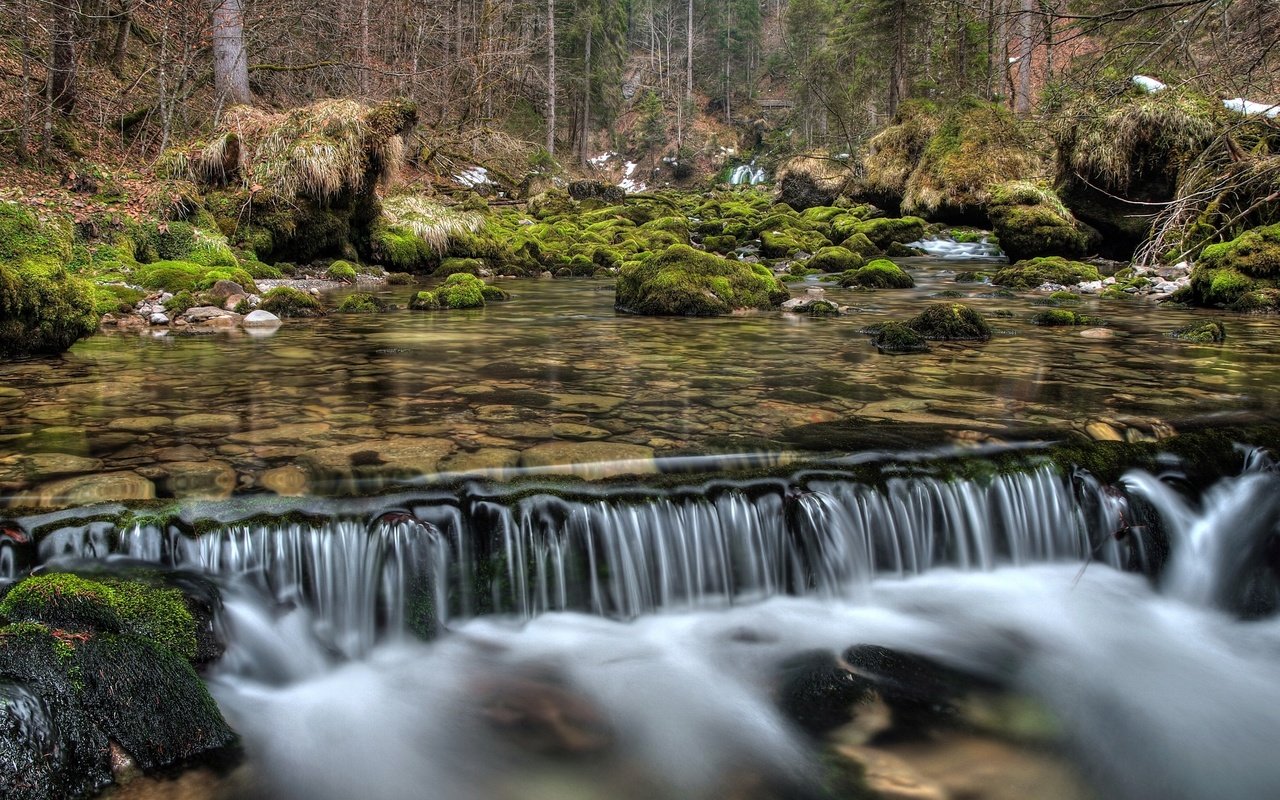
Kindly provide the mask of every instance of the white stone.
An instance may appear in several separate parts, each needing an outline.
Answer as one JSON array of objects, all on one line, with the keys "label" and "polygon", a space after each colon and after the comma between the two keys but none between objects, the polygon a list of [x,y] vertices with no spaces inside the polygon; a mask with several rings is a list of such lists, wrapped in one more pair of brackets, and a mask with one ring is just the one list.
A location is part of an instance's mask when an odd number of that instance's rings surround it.
[{"label": "white stone", "polygon": [[150,314],[149,320],[151,325],[168,325],[170,321],[168,317],[164,313],[157,312]]},{"label": "white stone", "polygon": [[259,309],[251,312],[244,317],[241,324],[246,327],[261,326],[277,326],[281,324],[280,318],[270,312]]},{"label": "white stone", "polygon": [[1081,282],[1077,287],[1082,293],[1091,294],[1100,292],[1102,289],[1103,283],[1100,279],[1099,281]]}]

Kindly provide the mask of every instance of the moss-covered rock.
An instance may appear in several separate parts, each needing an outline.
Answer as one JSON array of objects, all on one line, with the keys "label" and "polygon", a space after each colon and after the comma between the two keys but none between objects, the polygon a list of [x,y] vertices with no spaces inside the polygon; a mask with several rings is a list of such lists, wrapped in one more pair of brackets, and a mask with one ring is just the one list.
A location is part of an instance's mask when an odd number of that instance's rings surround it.
[{"label": "moss-covered rock", "polygon": [[1225,324],[1218,320],[1207,320],[1189,324],[1174,331],[1170,334],[1173,338],[1196,343],[1206,344],[1219,343],[1225,341],[1227,334]]},{"label": "moss-covered rock", "polygon": [[882,352],[894,354],[924,352],[929,349],[925,337],[906,325],[896,322],[891,322],[878,326],[873,333],[873,343]]},{"label": "moss-covered rock", "polygon": [[[900,218],[880,218],[863,221],[858,226],[856,232],[865,236],[869,242],[882,252],[893,243],[904,244],[920,240],[925,234],[925,221],[918,217],[908,216]],[[850,249],[854,249],[847,240],[843,245]]]},{"label": "moss-covered rock", "polygon": [[281,286],[272,289],[264,295],[261,308],[282,318],[310,317],[322,315],[323,307],[319,300],[310,294],[288,286]]},{"label": "moss-covered rock", "polygon": [[763,265],[742,263],[699,251],[684,245],[673,245],[662,253],[641,262],[624,266],[619,275],[616,287],[616,306],[621,310],[647,315],[715,316],[743,309],[770,309],[779,307],[789,296],[785,286]]},{"label": "moss-covered rock", "polygon": [[419,291],[413,295],[409,302],[409,309],[417,311],[434,310],[440,310],[442,306],[435,292],[427,291]]},{"label": "moss-covered rock", "polygon": [[906,326],[927,339],[942,340],[988,340],[991,335],[991,329],[980,313],[968,306],[959,303],[931,304],[921,313],[906,323]]},{"label": "moss-covered rock", "polygon": [[[0,605],[0,698],[0,719],[41,726],[39,737],[23,736],[22,726],[0,725],[0,761],[16,769],[8,776],[4,796],[32,800],[83,797],[99,791],[111,778],[111,743],[119,746],[146,772],[224,753],[236,740],[193,668],[197,636],[193,600],[167,584],[163,576],[141,575],[134,577],[48,573],[26,579],[15,586]],[[15,717],[7,717],[15,700],[24,706]],[[201,601],[204,625],[210,621],[209,608]],[[40,744],[37,752],[27,746],[34,737]]]},{"label": "moss-covered rock", "polygon": [[96,309],[97,295],[89,282],[70,274],[67,266],[72,257],[70,226],[61,223],[40,221],[26,208],[14,203],[0,201],[0,356],[61,352],[96,329],[99,315]]},{"label": "moss-covered rock", "polygon": [[1101,320],[1095,317],[1089,316],[1064,308],[1053,308],[1038,312],[1032,316],[1030,320],[1032,324],[1047,327],[1079,326],[1090,325],[1099,325],[1103,324]]},{"label": "moss-covered rock", "polygon": [[449,257],[442,260],[439,267],[432,274],[439,277],[445,277],[455,274],[468,274],[474,276],[479,276],[482,270],[488,269],[486,263],[480,259],[474,258]]},{"label": "moss-covered rock", "polygon": [[462,309],[481,308],[486,305],[485,296],[485,283],[475,276],[463,273],[458,273],[448,277],[435,293],[441,306],[448,309]]},{"label": "moss-covered rock", "polygon": [[992,277],[991,282],[995,285],[1019,289],[1031,289],[1046,283],[1062,285],[1072,285],[1082,282],[1100,280],[1100,275],[1096,267],[1089,264],[1054,256],[1028,259],[1000,268]]},{"label": "moss-covered rock", "polygon": [[803,265],[808,269],[828,273],[841,273],[862,267],[865,263],[865,259],[860,255],[842,247],[834,246],[822,248],[818,251],[808,260]]},{"label": "moss-covered rock", "polygon": [[1189,285],[1175,294],[1174,300],[1209,307],[1226,307],[1241,311],[1275,310],[1280,308],[1280,256],[1280,223],[1247,231],[1235,239],[1205,247],[1194,265]]},{"label": "moss-covered rock", "polygon": [[1085,255],[1091,244],[1097,241],[1096,233],[1079,224],[1051,190],[1028,182],[1011,182],[992,188],[988,212],[994,232],[1002,249],[1012,262],[1040,256],[1078,257]]},{"label": "moss-covered rock", "polygon": [[357,271],[355,266],[349,262],[344,260],[336,260],[330,264],[326,271],[325,276],[328,280],[345,283],[354,283],[357,279]]},{"label": "moss-covered rock", "polygon": [[876,259],[862,267],[845,273],[840,276],[839,282],[841,286],[848,287],[858,286],[868,288],[912,288],[915,284],[911,276],[891,261],[887,259]]},{"label": "moss-covered rock", "polygon": [[221,267],[211,268],[189,261],[158,261],[139,265],[134,271],[132,278],[135,283],[147,289],[171,292],[193,291],[211,288],[216,283],[221,280],[231,281],[250,291],[256,291],[256,285],[251,275],[240,267],[231,268]]},{"label": "moss-covered rock", "polygon": [[386,311],[391,308],[390,304],[378,296],[363,292],[355,292],[346,296],[336,309],[340,313],[378,313]]}]

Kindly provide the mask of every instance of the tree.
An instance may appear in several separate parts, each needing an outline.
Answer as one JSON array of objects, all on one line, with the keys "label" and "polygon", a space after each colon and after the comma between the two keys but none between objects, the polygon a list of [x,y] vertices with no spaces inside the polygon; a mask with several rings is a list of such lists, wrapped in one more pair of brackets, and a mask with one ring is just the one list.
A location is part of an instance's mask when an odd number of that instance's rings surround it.
[{"label": "tree", "polygon": [[249,103],[252,98],[248,77],[248,64],[244,44],[244,18],[241,0],[211,0],[211,22],[214,86],[221,102],[230,104]]}]

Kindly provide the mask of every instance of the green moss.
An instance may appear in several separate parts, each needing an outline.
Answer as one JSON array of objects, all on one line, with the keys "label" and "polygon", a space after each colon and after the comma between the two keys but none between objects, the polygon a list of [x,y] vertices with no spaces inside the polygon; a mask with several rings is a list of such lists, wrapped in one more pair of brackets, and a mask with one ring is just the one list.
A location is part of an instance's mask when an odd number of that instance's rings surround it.
[{"label": "green moss", "polygon": [[252,276],[246,271],[240,268],[216,268],[206,271],[196,282],[194,288],[202,290],[211,289],[218,281],[229,281],[235,283],[248,292],[256,292],[257,288]]},{"label": "green moss", "polygon": [[326,271],[326,277],[328,280],[346,283],[352,283],[356,282],[357,276],[357,271],[354,265],[344,260],[336,260],[330,264]]},{"label": "green moss", "polygon": [[1082,262],[1072,261],[1055,256],[1024,260],[999,269],[992,278],[992,284],[1021,289],[1035,288],[1045,283],[1064,285],[1071,285],[1087,281],[1096,281],[1102,279],[1096,267]]},{"label": "green moss", "polygon": [[[869,242],[881,251],[885,250],[892,243],[906,244],[921,239],[925,234],[925,221],[917,217],[908,216],[900,218],[885,218],[866,220],[857,226],[856,232],[865,236]],[[853,249],[847,241],[843,246]]]},{"label": "green moss", "polygon": [[411,310],[421,311],[426,310],[440,310],[442,306],[435,292],[426,291],[419,291],[410,299],[409,306]]},{"label": "green moss", "polygon": [[265,294],[261,305],[262,309],[282,318],[311,317],[320,315],[323,308],[319,300],[310,294],[291,287],[281,286],[272,289]]},{"label": "green moss", "polygon": [[841,286],[848,287],[858,286],[869,288],[911,288],[915,285],[912,277],[891,261],[887,259],[876,259],[861,268],[842,274],[839,281]]},{"label": "green moss", "polygon": [[242,268],[254,279],[265,279],[276,280],[284,277],[282,270],[275,266],[266,264],[253,258],[243,258],[240,262]]},{"label": "green moss", "polygon": [[96,307],[98,296],[89,282],[72,275],[66,267],[72,258],[70,226],[60,222],[44,222],[16,203],[0,202],[0,356],[60,352],[96,330],[98,318]]},{"label": "green moss", "polygon": [[478,276],[481,271],[487,269],[486,263],[478,258],[449,257],[442,260],[439,267],[432,274],[436,276],[445,277],[455,274],[466,274]]},{"label": "green moss", "polygon": [[1031,317],[1031,323],[1040,326],[1050,327],[1071,326],[1096,325],[1103,324],[1098,318],[1083,315],[1068,309],[1055,308],[1038,312]]},{"label": "green moss", "polygon": [[35,622],[56,628],[77,631],[91,630],[134,634],[148,638],[164,648],[187,659],[195,658],[196,651],[195,621],[180,592],[175,589],[154,587],[137,582],[110,578],[90,579],[71,573],[47,573],[28,578],[13,588],[0,603],[0,617],[16,622]]},{"label": "green moss", "polygon": [[814,256],[805,262],[804,266],[809,269],[829,273],[839,273],[857,269],[865,265],[865,259],[860,255],[842,247],[834,246],[820,249]]},{"label": "green moss", "polygon": [[624,265],[616,284],[616,304],[619,309],[645,315],[713,316],[747,308],[765,309],[776,308],[790,296],[783,285],[765,266],[746,264],[695,250],[687,245],[676,245],[640,263]]},{"label": "green moss", "polygon": [[1012,262],[1040,256],[1080,257],[1086,253],[1091,243],[1089,232],[1079,224],[1051,190],[1024,182],[1013,182],[992,188],[992,202],[988,209],[995,234],[998,238],[1002,249]]},{"label": "green moss", "polygon": [[147,289],[174,292],[194,290],[209,270],[201,265],[183,261],[157,261],[139,266],[134,272],[133,279],[137,284]]},{"label": "green moss", "polygon": [[499,302],[508,300],[511,296],[506,291],[498,287],[486,283],[482,283],[482,296],[486,302]]},{"label": "green moss", "polygon": [[1251,278],[1262,279],[1280,279],[1280,223],[1247,231],[1231,241],[1208,246],[1202,251],[1196,266],[1211,270],[1220,269],[1231,269]]},{"label": "green moss", "polygon": [[865,259],[869,259],[880,253],[880,249],[867,237],[865,233],[855,232],[846,238],[841,242],[840,246],[863,257]]},{"label": "green moss", "polygon": [[1191,323],[1176,330],[1169,335],[1174,338],[1201,344],[1220,343],[1226,339],[1226,326],[1219,320],[1208,320],[1207,321]]},{"label": "green moss", "polygon": [[390,272],[386,274],[386,281],[388,285],[413,285],[417,281],[411,273],[395,272]]},{"label": "green moss", "polygon": [[172,318],[184,313],[191,308],[199,305],[198,301],[190,291],[184,290],[175,294],[164,303],[164,308]]},{"label": "green moss", "polygon": [[362,292],[355,292],[346,296],[336,309],[340,313],[379,313],[389,309],[389,304],[377,296]]},{"label": "green moss", "polygon": [[388,265],[405,272],[430,272],[439,266],[442,256],[409,228],[378,223],[370,232],[369,243],[371,258],[377,263]]},{"label": "green moss", "polygon": [[146,292],[123,285],[100,285],[94,285],[95,313],[99,315],[110,313],[129,313],[147,296]]},{"label": "green moss", "polygon": [[980,313],[966,305],[958,303],[931,305],[905,325],[927,339],[946,340],[985,340],[991,337],[990,327]]},{"label": "green moss", "polygon": [[468,274],[460,273],[449,276],[443,284],[437,289],[436,295],[442,307],[450,309],[462,309],[481,308],[485,306],[484,283],[479,278]]},{"label": "green moss", "polygon": [[880,351],[893,354],[924,352],[929,349],[925,337],[906,325],[896,322],[891,322],[878,326],[873,332],[873,342]]}]

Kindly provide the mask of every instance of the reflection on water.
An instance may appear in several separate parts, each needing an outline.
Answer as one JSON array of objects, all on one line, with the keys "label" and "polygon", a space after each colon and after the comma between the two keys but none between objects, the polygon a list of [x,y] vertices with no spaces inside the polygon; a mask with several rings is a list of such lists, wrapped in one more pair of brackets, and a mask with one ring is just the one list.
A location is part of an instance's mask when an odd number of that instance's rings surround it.
[{"label": "reflection on water", "polygon": [[[97,497],[212,496],[263,489],[283,494],[354,491],[350,477],[373,474],[389,480],[443,470],[491,470],[615,460],[641,464],[654,455],[848,448],[805,425],[834,422],[872,442],[898,426],[935,440],[976,441],[1075,429],[1101,437],[1158,433],[1192,416],[1229,411],[1271,413],[1280,403],[1279,320],[1260,317],[1233,317],[1225,345],[1196,347],[1164,335],[1204,312],[1160,310],[1145,302],[1087,301],[1081,310],[1108,320],[1113,336],[1089,339],[1077,331],[1030,326],[1033,296],[1005,299],[979,297],[988,287],[955,284],[948,272],[956,263],[915,259],[916,290],[867,293],[831,288],[828,295],[861,310],[840,319],[813,319],[774,313],[715,319],[641,319],[614,313],[611,284],[599,281],[508,281],[513,300],[475,312],[387,314],[289,322],[273,336],[95,336],[61,357],[0,365],[0,496],[48,504],[87,502]],[[991,320],[1000,333],[986,345],[937,343],[928,355],[880,355],[857,330],[867,324],[913,314],[938,291],[957,287],[983,312],[1010,311],[1015,316]],[[404,304],[410,288],[387,292]]]}]

